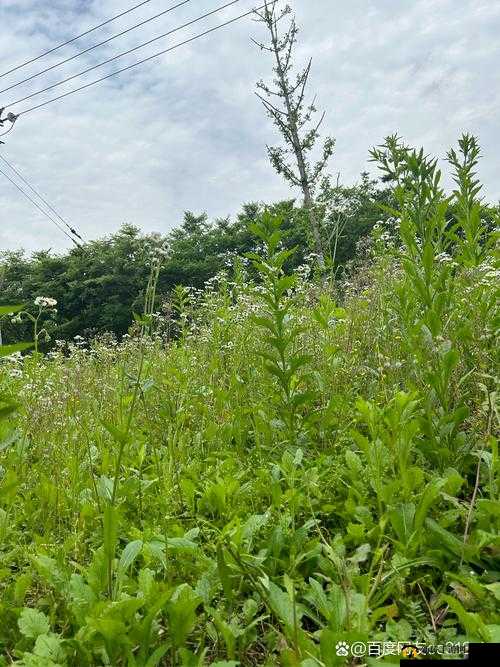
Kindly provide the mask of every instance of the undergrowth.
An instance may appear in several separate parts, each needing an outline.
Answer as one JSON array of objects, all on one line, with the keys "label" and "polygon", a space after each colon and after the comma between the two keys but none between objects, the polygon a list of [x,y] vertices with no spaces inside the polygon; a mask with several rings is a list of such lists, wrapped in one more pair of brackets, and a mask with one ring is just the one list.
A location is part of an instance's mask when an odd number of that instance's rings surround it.
[{"label": "undergrowth", "polygon": [[[179,287],[165,317],[155,313],[155,288],[161,260],[154,261],[143,315],[137,315],[133,334],[119,343],[111,338],[56,347],[49,355],[21,353],[15,345],[1,347],[0,443],[0,664],[41,666],[268,665],[334,666],[354,660],[338,651],[339,642],[382,642],[388,646],[417,642],[500,641],[500,494],[495,336],[498,332],[496,236],[481,220],[475,169],[479,151],[474,137],[463,136],[458,151],[448,154],[456,182],[455,194],[445,197],[436,162],[391,137],[371,154],[395,188],[391,227],[375,230],[372,251],[349,284],[332,285],[322,277],[310,280],[307,267],[287,276],[280,221],[267,213],[251,228],[262,248],[250,256],[251,274],[238,262],[232,275],[221,275],[202,293]],[[39,301],[35,317],[27,308],[3,307],[0,316],[41,318],[51,301]],[[397,648],[384,659],[362,658],[365,664],[397,663]]]}]

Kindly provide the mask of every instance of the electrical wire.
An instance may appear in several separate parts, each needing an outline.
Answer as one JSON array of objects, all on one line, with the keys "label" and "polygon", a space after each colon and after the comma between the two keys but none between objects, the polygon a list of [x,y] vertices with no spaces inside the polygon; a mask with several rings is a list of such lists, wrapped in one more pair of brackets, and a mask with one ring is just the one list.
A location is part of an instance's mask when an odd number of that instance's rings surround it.
[{"label": "electrical wire", "polygon": [[95,65],[69,77],[19,99],[15,101],[5,105],[6,109],[12,107],[25,101],[58,87],[75,79],[134,52],[151,44],[163,38],[173,34],[229,7],[241,1],[242,0],[233,0],[215,9],[154,38],[151,39],[146,42]]},{"label": "electrical wire", "polygon": [[84,240],[77,230],[69,224],[47,200],[44,196],[42,196],[18,170],[0,153],[0,158],[18,177],[33,193],[37,197],[42,201],[45,205],[67,228],[72,234],[83,242]]},{"label": "electrical wire", "polygon": [[[223,23],[168,48],[130,65],[82,86],[30,108],[24,110],[16,115],[21,116],[44,107],[50,104],[65,98],[73,94],[91,87],[101,82],[152,60],[203,37],[238,21],[263,9],[266,5],[262,5]],[[270,4],[274,6],[276,0]]]},{"label": "electrical wire", "polygon": [[144,20],[139,23],[112,36],[103,41],[77,53],[28,77],[0,91],[0,95],[13,89],[61,66],[78,58],[83,55],[92,51],[97,48],[109,43],[116,39],[129,33],[136,29],[145,25],[160,17],[165,15],[191,2],[193,0],[184,0],[171,7],[149,18]]},{"label": "electrical wire", "polygon": [[80,244],[55,220],[29,195],[11,178],[3,171],[0,168],[0,174],[2,175],[24,195],[33,205],[55,225],[64,234],[79,248]]},{"label": "electrical wire", "polygon": [[57,46],[43,53],[36,57],[16,66],[0,75],[0,79],[28,65],[33,63],[50,54],[68,45],[85,36],[118,19],[151,2],[153,0],[144,0],[144,1],[128,9],[96,26],[95,26]]},{"label": "electrical wire", "polygon": [[[7,135],[14,129],[14,124],[16,123],[12,123],[10,128],[5,132],[1,134],[0,133],[0,138],[1,138]],[[1,143],[3,143],[2,141]]]}]

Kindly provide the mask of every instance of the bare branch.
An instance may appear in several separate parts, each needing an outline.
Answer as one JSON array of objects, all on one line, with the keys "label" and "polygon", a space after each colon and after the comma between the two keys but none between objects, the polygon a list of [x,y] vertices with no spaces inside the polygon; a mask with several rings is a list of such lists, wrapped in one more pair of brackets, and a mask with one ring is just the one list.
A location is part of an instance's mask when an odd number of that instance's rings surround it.
[{"label": "bare branch", "polygon": [[267,51],[271,53],[273,52],[273,49],[269,47],[264,44],[259,42],[251,37],[251,40],[259,49]]},{"label": "bare branch", "polygon": [[319,129],[323,122],[325,118],[326,114],[324,111],[319,121],[314,130],[314,131],[317,135]]},{"label": "bare branch", "polygon": [[285,116],[287,115],[287,112],[279,109],[273,105],[267,100],[260,95],[260,94],[256,92],[256,95],[262,102],[266,107],[271,109],[277,114]]}]

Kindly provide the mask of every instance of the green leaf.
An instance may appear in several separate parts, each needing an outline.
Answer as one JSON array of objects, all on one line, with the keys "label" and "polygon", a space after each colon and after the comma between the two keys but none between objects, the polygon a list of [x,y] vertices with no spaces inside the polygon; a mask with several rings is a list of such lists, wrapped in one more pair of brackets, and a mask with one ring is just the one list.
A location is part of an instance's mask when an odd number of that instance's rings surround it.
[{"label": "green leaf", "polygon": [[273,320],[267,317],[259,316],[259,317],[255,316],[251,319],[254,323],[261,327],[266,328],[274,335],[276,335],[276,326]]},{"label": "green leaf", "polygon": [[500,625],[498,624],[488,624],[486,627],[489,634],[490,638],[489,642],[496,644],[500,644]]},{"label": "green leaf", "polygon": [[49,658],[38,656],[32,653],[25,652],[23,656],[22,663],[16,663],[21,664],[25,667],[63,667],[62,663],[56,662]]},{"label": "green leaf", "polygon": [[470,545],[464,545],[462,540],[461,540],[445,529],[440,526],[437,522],[427,517],[425,524],[431,535],[439,545],[439,547],[443,547],[452,553],[457,557],[463,557],[466,561],[471,562],[477,565],[481,565],[477,557],[475,548]]},{"label": "green leaf", "polygon": [[222,545],[218,544],[217,547],[217,569],[224,593],[225,596],[230,603],[233,599],[233,588],[231,580],[231,573],[229,568],[225,560],[224,551]]},{"label": "green leaf", "polygon": [[421,530],[430,507],[434,502],[438,496],[442,488],[446,483],[446,479],[436,479],[428,483],[421,497],[418,507],[415,513],[414,528],[415,532]]},{"label": "green leaf", "polygon": [[172,550],[187,551],[199,551],[199,546],[194,542],[190,539],[185,536],[183,537],[171,537],[167,538],[166,542],[168,549]]},{"label": "green leaf", "polygon": [[16,313],[24,309],[24,305],[20,305],[10,306],[6,305],[8,306],[0,306],[0,317],[7,315]]},{"label": "green leaf", "polygon": [[40,577],[41,577],[60,594],[65,594],[66,592],[68,582],[66,572],[62,571],[55,560],[43,554],[40,554],[33,557],[33,563]]},{"label": "green leaf", "polygon": [[491,584],[485,585],[485,588],[492,592],[495,598],[500,601],[500,582],[496,582]]},{"label": "green leaf", "polygon": [[18,626],[21,633],[24,637],[35,639],[41,635],[48,634],[50,630],[49,622],[46,616],[43,612],[30,608],[24,608],[18,620]]},{"label": "green leaf", "polygon": [[74,573],[71,576],[68,591],[69,592],[70,604],[71,609],[80,624],[84,624],[86,615],[89,610],[97,600],[97,598],[91,587],[86,583],[81,575]]},{"label": "green leaf", "polygon": [[142,549],[143,545],[143,540],[135,540],[127,544],[123,550],[118,564],[118,568],[117,575],[121,580],[129,568],[134,562],[139,555]]},{"label": "green leaf", "polygon": [[127,440],[127,434],[121,430],[116,426],[105,420],[101,420],[101,423],[104,427],[110,434],[117,443],[121,444],[125,444]]},{"label": "green leaf", "polygon": [[[290,630],[294,628],[295,617],[294,612],[294,605],[287,592],[284,591],[271,581],[268,582],[268,593],[269,603],[273,612],[277,618],[286,628]],[[297,611],[297,621],[299,620],[300,616]]]},{"label": "green leaf", "polygon": [[40,657],[48,658],[56,662],[61,662],[65,660],[65,653],[62,647],[63,641],[59,636],[53,633],[48,634],[42,634],[37,637],[33,651],[34,654]]},{"label": "green leaf", "polygon": [[292,288],[296,284],[296,280],[295,276],[284,276],[277,282],[276,287],[277,296],[282,297],[285,292]]},{"label": "green leaf", "polygon": [[459,621],[471,640],[480,639],[485,642],[491,642],[491,637],[488,629],[480,617],[479,614],[466,611],[462,604],[455,598],[449,595],[442,595],[441,599],[446,602],[458,618]]},{"label": "green leaf", "polygon": [[188,584],[181,584],[176,590],[169,601],[166,606],[167,615],[169,622],[169,628],[174,646],[178,648],[182,646],[194,628],[197,619],[196,610],[203,601]]},{"label": "green leaf", "polygon": [[[14,412],[15,412],[18,406],[16,403],[10,403],[7,405],[5,405],[0,408],[0,419],[3,419]],[[0,451],[1,451],[6,448],[7,448],[8,444],[1,443],[0,446]]]},{"label": "green leaf", "polygon": [[21,343],[5,345],[0,346],[0,357],[9,356],[17,352],[23,351],[32,347],[34,343],[29,342],[25,343]]},{"label": "green leaf", "polygon": [[148,659],[146,663],[145,667],[157,667],[169,648],[169,644],[164,644],[156,649],[153,653]]},{"label": "green leaf", "polygon": [[318,581],[311,577],[309,580],[310,587],[310,591],[308,598],[312,603],[317,611],[328,621],[332,612],[332,605],[327,596],[322,586]]}]

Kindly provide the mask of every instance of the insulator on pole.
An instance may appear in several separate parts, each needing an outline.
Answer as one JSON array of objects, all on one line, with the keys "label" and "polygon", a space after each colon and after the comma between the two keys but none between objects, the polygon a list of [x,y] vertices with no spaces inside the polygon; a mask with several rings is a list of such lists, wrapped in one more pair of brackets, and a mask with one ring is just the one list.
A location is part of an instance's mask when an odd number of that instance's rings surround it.
[{"label": "insulator on pole", "polygon": [[[19,117],[19,115],[16,115],[11,112],[9,112],[4,118],[3,114],[5,110],[5,107],[0,107],[0,127],[4,127],[5,122],[10,122],[11,124],[10,128],[2,134],[0,134],[0,138],[6,135],[11,132],[13,128],[15,123]],[[0,140],[0,144],[4,144],[4,142]]]}]

